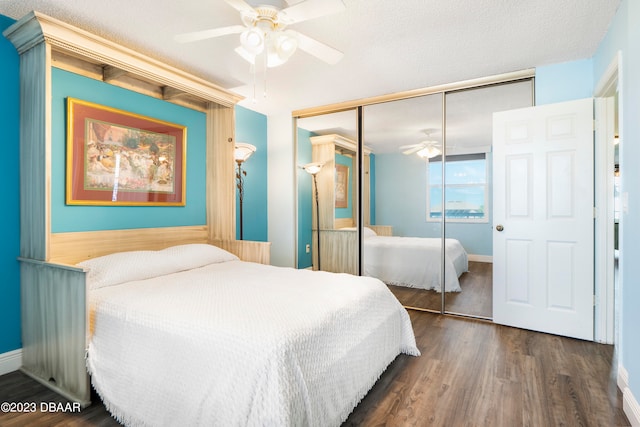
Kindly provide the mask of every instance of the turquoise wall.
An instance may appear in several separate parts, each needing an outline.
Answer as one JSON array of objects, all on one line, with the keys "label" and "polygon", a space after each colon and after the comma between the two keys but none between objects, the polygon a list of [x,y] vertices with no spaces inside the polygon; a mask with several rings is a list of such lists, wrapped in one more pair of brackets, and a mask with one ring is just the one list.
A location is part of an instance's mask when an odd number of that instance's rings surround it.
[{"label": "turquoise wall", "polygon": [[[52,200],[51,211],[53,232],[63,232],[120,229],[199,225],[206,224],[205,184],[206,176],[206,115],[200,112],[65,71],[54,68],[52,72]],[[187,126],[186,193],[186,205],[169,207],[147,206],[78,206],[65,204],[66,132],[66,97],[72,97],[181,125]]]},{"label": "turquoise wall", "polygon": [[376,203],[376,155],[372,153],[369,155],[370,161],[370,173],[369,177],[370,181],[370,224],[375,225],[377,224],[376,219],[377,219],[376,212],[374,208]]},{"label": "turquoise wall", "polygon": [[[244,142],[256,146],[256,152],[242,165],[242,169],[247,172],[244,178],[243,221],[243,240],[268,241],[267,189],[268,184],[267,175],[267,117],[262,114],[237,106],[235,110],[236,118],[236,125],[235,130],[237,142]],[[240,221],[239,202],[239,195],[236,190],[236,238],[239,238]]]},{"label": "turquoise wall", "polygon": [[573,100],[588,98],[593,95],[593,59],[584,59],[575,61],[536,67],[535,80],[535,101],[536,105],[541,105]]},{"label": "turquoise wall", "polygon": [[[0,127],[2,131],[2,145],[3,165],[1,173],[3,186],[2,231],[2,243],[0,247],[0,269],[2,276],[0,283],[0,354],[21,348],[20,315],[20,294],[19,265],[17,261],[20,251],[19,230],[20,226],[19,211],[20,196],[19,189],[19,110],[20,103],[19,90],[19,57],[14,47],[6,38],[0,36],[0,95]],[[0,14],[0,33],[15,21]]]},{"label": "turquoise wall", "polygon": [[393,234],[397,236],[439,237],[441,232],[440,223],[426,222],[426,168],[425,161],[418,156],[407,156],[400,153],[385,153],[376,155],[375,170],[376,187],[375,192],[375,202],[371,204],[376,216],[376,225],[393,225]]}]

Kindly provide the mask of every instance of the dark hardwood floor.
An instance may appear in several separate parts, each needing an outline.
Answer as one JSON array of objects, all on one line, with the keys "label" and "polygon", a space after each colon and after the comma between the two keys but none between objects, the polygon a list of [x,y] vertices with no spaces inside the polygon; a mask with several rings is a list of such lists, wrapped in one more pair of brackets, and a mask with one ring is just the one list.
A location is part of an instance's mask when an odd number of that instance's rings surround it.
[{"label": "dark hardwood floor", "polygon": [[[414,311],[410,311],[418,345],[422,353],[420,357],[401,355],[393,362],[345,422],[343,426],[533,426],[630,426],[622,410],[622,397],[616,386],[612,364],[614,348],[610,346],[496,325],[490,323]],[[91,406],[78,413],[51,413],[39,411],[40,402],[67,402],[62,398],[20,372],[14,372],[0,377],[0,402],[35,402],[39,410],[34,413],[0,413],[0,426],[117,426],[97,397]]]},{"label": "dark hardwood floor", "polygon": [[[98,397],[92,396],[92,405],[79,411],[74,411],[73,407],[68,411],[56,411],[60,408],[49,409],[47,404],[66,404],[70,402],[18,370],[0,377],[0,405],[4,402],[15,403],[25,403],[29,405],[35,404],[35,412],[20,411],[14,412],[0,412],[0,427],[41,427],[104,426],[102,427],[120,426],[121,424],[111,417]],[[28,406],[27,410],[31,410],[34,406]],[[45,403],[45,410],[40,406]]]},{"label": "dark hardwood floor", "polygon": [[614,348],[610,346],[497,325],[484,321],[471,320],[429,313],[410,311],[418,346],[422,353],[421,357],[399,356],[390,366],[345,422],[345,426],[529,426],[630,426],[622,410],[622,394],[617,388],[612,364]]}]

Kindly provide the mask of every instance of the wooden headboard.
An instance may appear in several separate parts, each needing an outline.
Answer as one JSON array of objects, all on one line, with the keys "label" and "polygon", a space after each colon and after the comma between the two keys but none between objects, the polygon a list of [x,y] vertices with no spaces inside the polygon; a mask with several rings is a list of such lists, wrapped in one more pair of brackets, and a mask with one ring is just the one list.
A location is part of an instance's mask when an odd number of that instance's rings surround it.
[{"label": "wooden headboard", "polygon": [[118,252],[137,250],[159,250],[170,246],[189,243],[208,243],[208,237],[207,226],[186,226],[183,227],[149,228],[143,229],[111,230],[80,232],[56,233],[51,234],[50,249],[50,262],[62,264],[73,264],[96,257]]},{"label": "wooden headboard", "polygon": [[82,261],[109,254],[119,252],[139,250],[159,250],[176,245],[194,243],[210,243],[237,255],[242,260],[266,264],[270,264],[270,242],[239,241],[233,240],[217,240],[209,241],[207,226],[184,226],[177,227],[94,231],[84,232],[54,233],[51,235],[50,248],[50,258],[49,262],[64,265],[74,265]]},{"label": "wooden headboard", "polygon": [[334,227],[335,229],[339,229],[349,227],[354,227],[355,225],[353,219],[354,218],[335,218],[334,221]]}]

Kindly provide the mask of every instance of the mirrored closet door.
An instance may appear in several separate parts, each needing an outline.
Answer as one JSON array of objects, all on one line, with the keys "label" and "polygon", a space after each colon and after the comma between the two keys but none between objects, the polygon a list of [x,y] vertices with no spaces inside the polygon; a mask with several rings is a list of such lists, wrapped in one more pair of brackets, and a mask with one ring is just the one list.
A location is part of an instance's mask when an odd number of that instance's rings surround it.
[{"label": "mirrored closet door", "polygon": [[[445,312],[483,318],[492,319],[493,282],[492,278],[493,242],[494,225],[492,219],[493,192],[492,187],[492,169],[493,112],[533,106],[533,80],[512,82],[445,93],[445,110],[446,136],[444,170],[445,241],[447,257],[445,264],[452,271],[456,271],[457,278],[447,270],[448,280],[454,282],[458,290],[446,293]],[[429,177],[441,175],[443,166],[442,159],[435,158],[429,164]],[[460,249],[466,253],[467,265],[459,255]]]},{"label": "mirrored closet door", "polygon": [[341,112],[296,119],[297,135],[298,222],[298,268],[311,268],[325,271],[358,274],[359,268],[358,234],[356,230],[358,215],[358,190],[357,110],[350,110]]},{"label": "mirrored closet door", "polygon": [[493,283],[493,238],[492,205],[495,197],[492,187],[492,169],[493,113],[532,106],[534,102],[534,82],[532,76],[511,80],[498,78],[487,83],[453,85],[444,89],[381,98],[347,111],[297,118],[298,184],[298,267],[373,276],[385,282],[403,305],[409,308],[488,319],[492,319]]},{"label": "mirrored closet door", "polygon": [[369,172],[370,212],[364,219],[363,257],[363,274],[379,278],[385,283],[404,306],[441,312],[442,302],[441,290],[442,286],[441,258],[442,217],[429,215],[427,209],[427,166],[429,158],[441,156],[443,148],[442,115],[442,93],[364,106],[363,111],[363,139],[368,155]]}]

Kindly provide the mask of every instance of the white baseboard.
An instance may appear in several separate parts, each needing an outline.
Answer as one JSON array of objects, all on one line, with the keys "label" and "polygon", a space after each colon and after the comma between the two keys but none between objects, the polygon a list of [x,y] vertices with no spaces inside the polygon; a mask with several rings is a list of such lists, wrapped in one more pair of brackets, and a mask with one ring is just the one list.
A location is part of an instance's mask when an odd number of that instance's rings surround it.
[{"label": "white baseboard", "polygon": [[469,261],[478,262],[492,263],[493,262],[492,257],[491,255],[480,255],[470,254],[469,253],[468,258]]},{"label": "white baseboard", "polygon": [[623,410],[629,421],[632,427],[640,427],[640,405],[633,395],[628,387],[623,391]]},{"label": "white baseboard", "polygon": [[640,427],[640,405],[632,393],[628,385],[629,381],[628,373],[623,366],[619,365],[618,367],[617,384],[623,394],[623,410],[632,427]]},{"label": "white baseboard", "polygon": [[22,362],[22,349],[15,350],[0,354],[0,376],[17,370],[21,368]]}]

